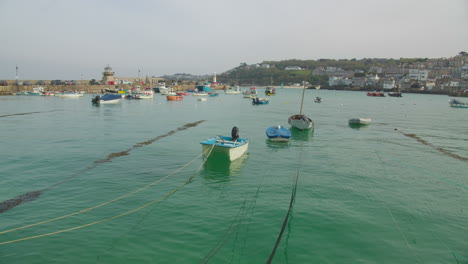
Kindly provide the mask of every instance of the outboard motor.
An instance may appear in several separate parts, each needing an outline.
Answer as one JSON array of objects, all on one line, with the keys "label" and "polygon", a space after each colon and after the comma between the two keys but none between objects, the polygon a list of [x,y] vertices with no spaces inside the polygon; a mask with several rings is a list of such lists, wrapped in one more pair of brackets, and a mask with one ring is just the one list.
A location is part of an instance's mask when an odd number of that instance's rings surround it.
[{"label": "outboard motor", "polygon": [[231,133],[232,141],[237,141],[237,140],[239,137],[239,129],[237,127],[233,127]]},{"label": "outboard motor", "polygon": [[92,103],[96,104],[99,103],[100,99],[101,99],[99,95],[97,95],[93,100],[92,98]]}]

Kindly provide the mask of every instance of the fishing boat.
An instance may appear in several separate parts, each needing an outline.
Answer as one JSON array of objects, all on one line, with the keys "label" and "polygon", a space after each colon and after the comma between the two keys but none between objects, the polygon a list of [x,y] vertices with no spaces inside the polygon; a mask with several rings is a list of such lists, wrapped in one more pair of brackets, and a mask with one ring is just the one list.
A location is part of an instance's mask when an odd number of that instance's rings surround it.
[{"label": "fishing boat", "polygon": [[82,97],[83,95],[83,93],[72,91],[62,91],[64,92],[57,93],[56,96],[64,98],[75,98]]},{"label": "fishing boat", "polygon": [[256,87],[250,87],[249,90],[247,90],[242,93],[244,98],[256,98],[257,96],[257,92]]},{"label": "fishing boat", "polygon": [[40,95],[44,95],[44,88],[42,87],[34,87],[32,92],[28,92],[28,95],[36,95],[34,96]]},{"label": "fishing boat", "polygon": [[290,116],[288,120],[288,123],[293,127],[301,130],[310,129],[314,127],[314,124],[311,118],[306,115],[302,113],[305,91],[305,82],[304,82],[302,94],[302,96],[300,108],[300,113],[295,115]]},{"label": "fishing boat", "polygon": [[450,102],[449,103],[451,107],[460,108],[468,108],[468,103],[466,103],[456,99],[452,99],[448,101]]},{"label": "fishing boat", "polygon": [[284,126],[279,125],[277,126],[272,126],[266,129],[266,134],[269,139],[269,140],[277,142],[288,142],[291,136],[291,131],[284,127]]},{"label": "fishing boat", "polygon": [[203,91],[197,91],[199,92],[195,92],[191,95],[196,96],[208,96],[208,93]]},{"label": "fishing boat", "polygon": [[393,92],[388,92],[388,96],[393,97],[402,97],[402,93],[398,91],[391,91]]},{"label": "fishing boat", "polygon": [[256,105],[263,104],[269,104],[269,98],[261,98],[255,97],[257,98],[252,98],[252,104]]},{"label": "fishing boat", "polygon": [[265,90],[265,94],[268,95],[275,95],[276,93],[276,89],[275,89],[271,87],[266,87]]},{"label": "fishing boat", "polygon": [[385,94],[382,92],[369,92],[368,91],[367,96],[378,97],[385,97]]},{"label": "fishing boat", "polygon": [[168,89],[165,84],[166,83],[158,83],[154,88],[153,86],[153,91],[156,93],[167,93]]},{"label": "fishing boat", "polygon": [[319,103],[323,102],[322,101],[322,98],[320,97],[316,97],[314,100],[314,102]]},{"label": "fishing boat", "polygon": [[218,136],[201,141],[202,149],[204,157],[208,159],[215,156],[229,159],[229,161],[233,161],[242,156],[248,149],[249,139],[239,138],[239,129],[234,126],[231,132],[231,137],[227,136]]},{"label": "fishing boat", "polygon": [[351,120],[350,118],[348,122],[350,126],[351,125],[358,125],[356,126],[363,125],[367,125],[371,123],[371,118],[351,118]]},{"label": "fishing boat", "polygon": [[232,87],[228,89],[225,90],[225,94],[240,94],[241,92],[239,86],[236,86]]},{"label": "fishing boat", "polygon": [[182,96],[186,96],[189,95],[189,92],[176,92],[176,95]]},{"label": "fishing boat", "polygon": [[154,91],[147,89],[143,91],[139,90],[137,90],[137,91],[133,93],[134,99],[153,99]]},{"label": "fishing boat", "polygon": [[168,101],[181,101],[183,98],[183,96],[181,95],[167,95],[166,97]]},{"label": "fishing boat", "polygon": [[215,91],[210,91],[212,92],[208,92],[208,94],[210,97],[214,97],[219,96],[219,93]]},{"label": "fishing boat", "polygon": [[95,104],[112,104],[119,103],[121,100],[122,96],[119,94],[105,94],[101,96],[98,95],[91,100],[92,103]]}]

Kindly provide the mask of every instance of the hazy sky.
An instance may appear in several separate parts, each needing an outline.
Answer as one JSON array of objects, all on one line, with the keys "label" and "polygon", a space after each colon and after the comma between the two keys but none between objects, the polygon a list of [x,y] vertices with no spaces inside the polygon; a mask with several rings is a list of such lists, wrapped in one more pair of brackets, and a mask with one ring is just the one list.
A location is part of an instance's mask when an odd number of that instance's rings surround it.
[{"label": "hazy sky", "polygon": [[179,73],[202,74],[220,73],[233,68],[243,62],[251,64],[269,60],[301,59],[404,58],[422,57],[427,58],[452,57],[463,51],[468,51],[468,0],[0,0],[0,79],[15,79],[15,66],[19,67],[19,79],[100,79],[104,68],[108,63],[119,77],[137,77],[140,68],[140,77]]}]

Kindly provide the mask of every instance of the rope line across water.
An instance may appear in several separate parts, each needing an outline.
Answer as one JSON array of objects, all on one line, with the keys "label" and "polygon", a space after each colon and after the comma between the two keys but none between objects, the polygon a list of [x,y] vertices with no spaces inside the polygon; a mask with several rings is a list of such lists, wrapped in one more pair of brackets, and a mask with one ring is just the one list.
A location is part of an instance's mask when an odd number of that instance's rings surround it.
[{"label": "rope line across water", "polygon": [[[196,174],[201,168],[206,161],[206,158],[205,158],[203,162],[191,177],[187,179],[184,183],[179,186],[165,195],[144,205],[137,208],[118,215],[113,216],[105,219],[82,225],[66,229],[34,236],[13,240],[2,242],[0,242],[0,245],[3,245],[18,242],[29,240],[37,238],[49,236],[70,231],[90,226],[94,225],[115,219],[119,218],[126,215],[130,214],[145,208],[151,205],[161,201],[178,191],[181,188],[189,183],[195,178]],[[213,149],[214,144],[210,151],[206,157],[208,157]],[[201,156],[199,155],[197,158]]]}]

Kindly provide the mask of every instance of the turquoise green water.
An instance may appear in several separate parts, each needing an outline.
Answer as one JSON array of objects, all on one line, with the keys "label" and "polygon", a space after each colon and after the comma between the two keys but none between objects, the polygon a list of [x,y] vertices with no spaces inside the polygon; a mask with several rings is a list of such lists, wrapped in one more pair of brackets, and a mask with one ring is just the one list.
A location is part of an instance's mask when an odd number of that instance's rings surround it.
[{"label": "turquoise green water", "polygon": [[[279,89],[268,105],[255,105],[238,95],[221,95],[202,103],[191,95],[178,102],[169,102],[157,94],[153,100],[129,100],[117,105],[91,106],[92,95],[76,98],[0,96],[0,203],[32,191],[43,190],[40,196],[0,213],[0,263],[265,263],[270,256],[287,213],[296,176],[298,180],[295,199],[290,216],[272,263],[468,263],[468,176],[468,110],[448,107],[448,96],[406,94],[401,98],[368,98],[365,93],[307,90],[304,110],[315,122],[314,132],[294,131],[290,144],[266,142],[265,128],[274,125],[286,125],[289,116],[299,112],[301,89]],[[241,136],[251,140],[247,155],[231,163],[202,163],[200,140],[217,135],[229,135],[233,126],[239,127]],[[350,128],[346,120],[354,117],[370,117],[373,121],[368,127]],[[11,230],[62,216],[66,217],[20,230]],[[313,103],[315,96],[323,97],[323,104]],[[75,213],[98,205],[102,206],[80,213]],[[129,196],[104,204],[132,192]]]}]

